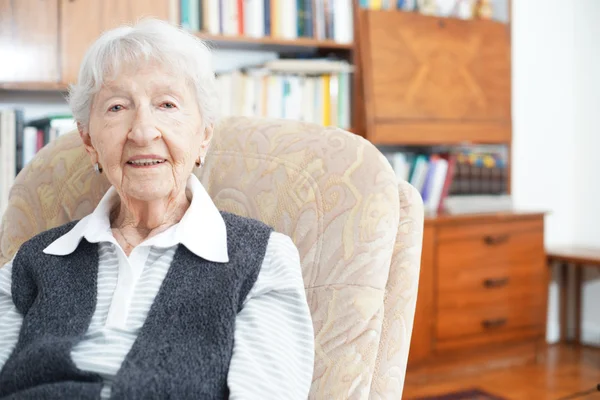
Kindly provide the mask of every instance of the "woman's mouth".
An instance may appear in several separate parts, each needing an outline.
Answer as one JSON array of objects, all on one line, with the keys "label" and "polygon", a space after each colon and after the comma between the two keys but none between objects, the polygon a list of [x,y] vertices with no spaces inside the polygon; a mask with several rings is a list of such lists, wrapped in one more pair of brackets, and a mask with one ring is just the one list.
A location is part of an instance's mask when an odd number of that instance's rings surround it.
[{"label": "woman's mouth", "polygon": [[166,160],[154,159],[135,159],[137,160],[133,160],[127,161],[127,164],[134,167],[151,167],[156,166],[162,164],[166,162]]}]

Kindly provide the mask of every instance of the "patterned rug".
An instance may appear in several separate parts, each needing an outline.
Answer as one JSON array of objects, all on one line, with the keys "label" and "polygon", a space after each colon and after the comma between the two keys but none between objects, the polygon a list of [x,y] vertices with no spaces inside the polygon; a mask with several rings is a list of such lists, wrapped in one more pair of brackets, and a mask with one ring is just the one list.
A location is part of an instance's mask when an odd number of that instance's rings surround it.
[{"label": "patterned rug", "polygon": [[506,400],[505,398],[494,395],[483,391],[478,389],[469,389],[471,390],[466,390],[431,396],[422,397],[410,399],[411,400]]}]

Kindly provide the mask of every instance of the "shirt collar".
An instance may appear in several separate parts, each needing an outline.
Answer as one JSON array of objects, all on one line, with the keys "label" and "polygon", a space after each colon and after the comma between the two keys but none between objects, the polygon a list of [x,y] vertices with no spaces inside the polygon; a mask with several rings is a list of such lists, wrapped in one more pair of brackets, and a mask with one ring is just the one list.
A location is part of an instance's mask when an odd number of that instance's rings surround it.
[{"label": "shirt collar", "polygon": [[[140,246],[170,247],[180,243],[197,256],[210,261],[225,263],[229,261],[227,249],[227,235],[225,223],[220,212],[196,176],[192,173],[187,182],[186,188],[191,195],[191,204],[179,223],[167,230],[143,242]],[[79,221],[70,231],[57,239],[44,249],[44,253],[61,256],[73,253],[83,238],[92,243],[107,241],[116,243],[110,228],[110,211],[120,202],[115,187],[110,187],[93,212]]]}]

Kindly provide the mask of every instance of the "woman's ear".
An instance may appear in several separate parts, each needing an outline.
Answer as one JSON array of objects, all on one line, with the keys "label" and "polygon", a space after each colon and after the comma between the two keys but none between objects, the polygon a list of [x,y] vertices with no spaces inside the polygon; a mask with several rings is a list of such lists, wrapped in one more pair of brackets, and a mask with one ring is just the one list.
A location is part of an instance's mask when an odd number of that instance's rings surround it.
[{"label": "woman's ear", "polygon": [[93,165],[98,162],[98,156],[96,151],[92,143],[91,137],[88,130],[84,128],[82,124],[78,122],[77,127],[81,138],[85,148],[90,157]]},{"label": "woman's ear", "polygon": [[214,126],[212,123],[205,128],[203,142],[202,141],[203,146],[204,146],[208,147],[213,137],[214,130]]},{"label": "woman's ear", "polygon": [[203,153],[206,154],[207,151],[211,141],[212,141],[214,130],[214,125],[212,124],[206,127],[204,131],[204,136],[201,143],[201,148]]}]

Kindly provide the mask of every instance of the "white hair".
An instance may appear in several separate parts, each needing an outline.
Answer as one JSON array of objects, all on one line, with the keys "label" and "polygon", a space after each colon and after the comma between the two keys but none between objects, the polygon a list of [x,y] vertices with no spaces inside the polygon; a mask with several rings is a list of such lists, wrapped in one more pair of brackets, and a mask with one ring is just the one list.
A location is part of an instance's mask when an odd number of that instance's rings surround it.
[{"label": "white hair", "polygon": [[141,20],[133,26],[125,25],[105,32],[95,41],[85,54],[80,67],[77,83],[70,86],[69,90],[68,101],[75,120],[83,126],[88,127],[93,99],[105,80],[115,79],[123,67],[141,65],[150,62],[157,62],[172,74],[182,74],[195,88],[200,113],[204,126],[209,126],[216,122],[219,107],[214,70],[212,64],[212,55],[209,47],[204,41],[190,33],[167,22],[152,18]]}]

